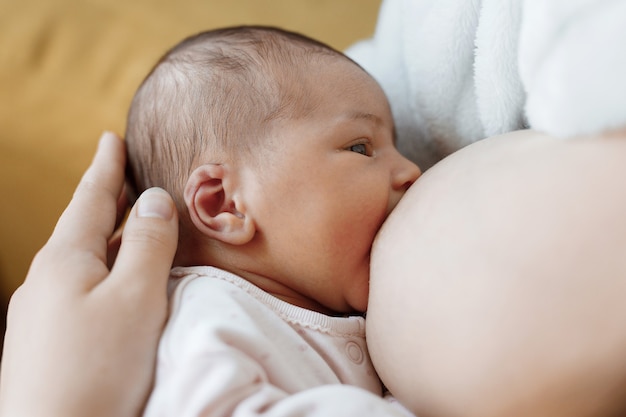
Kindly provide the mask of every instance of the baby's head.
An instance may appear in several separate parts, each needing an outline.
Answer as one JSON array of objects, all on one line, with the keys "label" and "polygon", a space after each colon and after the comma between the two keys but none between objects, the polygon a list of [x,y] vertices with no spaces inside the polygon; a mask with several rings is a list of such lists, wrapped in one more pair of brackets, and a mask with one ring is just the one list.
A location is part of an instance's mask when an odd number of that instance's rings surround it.
[{"label": "baby's head", "polygon": [[135,184],[139,192],[151,186],[161,186],[173,195],[181,211],[185,210],[182,197],[183,187],[190,172],[206,155],[215,160],[228,157],[246,158],[252,156],[248,162],[258,160],[259,145],[268,140],[268,131],[275,119],[302,116],[306,111],[308,96],[300,84],[307,61],[306,56],[321,55],[343,57],[340,53],[309,38],[275,28],[263,27],[238,27],[207,31],[185,39],[164,55],[146,78],[136,93],[130,109],[126,134]]},{"label": "baby's head", "polygon": [[138,90],[130,109],[126,137],[133,182],[138,193],[151,186],[161,186],[173,195],[181,216],[181,236],[176,263],[184,265],[209,264],[239,274],[267,291],[294,304],[323,311],[365,311],[369,273],[369,252],[376,232],[409,185],[419,176],[419,169],[398,154],[394,146],[393,123],[384,93],[372,78],[342,53],[307,37],[273,28],[242,27],[209,31],[184,40],[161,59]]}]

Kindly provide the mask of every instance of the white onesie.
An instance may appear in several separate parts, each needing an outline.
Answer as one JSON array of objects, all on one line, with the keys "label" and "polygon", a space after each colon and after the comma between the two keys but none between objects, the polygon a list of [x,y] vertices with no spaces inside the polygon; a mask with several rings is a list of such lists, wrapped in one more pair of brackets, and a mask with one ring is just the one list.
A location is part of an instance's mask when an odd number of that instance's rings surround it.
[{"label": "white onesie", "polygon": [[343,416],[407,416],[407,412],[398,404],[382,397],[382,387],[369,357],[365,340],[365,321],[361,316],[333,317],[289,304],[267,293],[236,275],[211,267],[174,268],[172,276],[175,287],[171,296],[170,317],[159,346],[155,386],[145,412],[145,416],[247,416],[317,416],[322,417]]}]

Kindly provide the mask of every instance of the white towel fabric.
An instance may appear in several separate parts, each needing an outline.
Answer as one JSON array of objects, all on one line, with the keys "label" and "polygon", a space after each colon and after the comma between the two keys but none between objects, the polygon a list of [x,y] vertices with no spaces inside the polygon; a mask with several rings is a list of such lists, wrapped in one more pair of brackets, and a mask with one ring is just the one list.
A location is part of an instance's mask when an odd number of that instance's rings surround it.
[{"label": "white towel fabric", "polygon": [[346,52],[378,80],[390,99],[397,126],[399,149],[425,169],[441,158],[462,147],[483,138],[526,127],[538,129],[559,137],[568,137],[599,132],[626,126],[626,44],[626,0],[383,0],[374,37],[351,46]]}]

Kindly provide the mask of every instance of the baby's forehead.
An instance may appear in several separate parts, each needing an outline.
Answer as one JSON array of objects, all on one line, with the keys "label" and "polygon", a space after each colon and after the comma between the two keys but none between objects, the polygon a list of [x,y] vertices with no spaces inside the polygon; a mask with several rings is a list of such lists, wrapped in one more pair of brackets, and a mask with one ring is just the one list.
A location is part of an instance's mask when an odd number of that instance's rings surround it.
[{"label": "baby's forehead", "polygon": [[277,94],[283,107],[300,107],[302,111],[320,101],[324,96],[320,90],[322,79],[326,79],[336,73],[338,81],[345,76],[345,71],[332,72],[329,68],[334,66],[328,64],[344,62],[359,68],[344,56],[337,55],[304,54],[293,58],[288,66],[282,61],[274,59],[268,62],[266,66],[257,69],[257,76],[266,78],[270,83],[258,83],[268,85],[274,91],[269,94]]},{"label": "baby's forehead", "polygon": [[319,90],[321,78],[336,78],[337,80],[346,79],[352,71],[366,77],[371,78],[369,74],[347,57],[339,54],[334,55],[315,53],[304,54],[293,57],[288,64],[281,60],[273,59],[268,62],[269,70],[264,70],[264,75],[272,78],[275,83],[286,89],[291,89],[297,91],[301,94],[308,92],[311,93]]}]

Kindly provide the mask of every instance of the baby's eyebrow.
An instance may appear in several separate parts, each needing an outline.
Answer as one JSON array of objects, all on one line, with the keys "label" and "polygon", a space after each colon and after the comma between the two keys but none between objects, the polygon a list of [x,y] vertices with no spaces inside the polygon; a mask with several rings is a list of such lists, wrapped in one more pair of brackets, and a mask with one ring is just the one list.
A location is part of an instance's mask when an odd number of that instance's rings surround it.
[{"label": "baby's eyebrow", "polygon": [[[365,112],[356,111],[351,113],[348,117],[353,120],[366,120],[371,122],[379,128],[384,126],[383,120],[378,116],[374,114]],[[394,146],[397,146],[397,132],[394,124],[392,134],[392,141]]]},{"label": "baby's eyebrow", "polygon": [[357,120],[366,120],[370,121],[379,126],[385,125],[384,124],[381,118],[375,114],[357,111],[355,111],[349,115],[349,118]]}]

